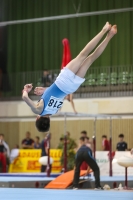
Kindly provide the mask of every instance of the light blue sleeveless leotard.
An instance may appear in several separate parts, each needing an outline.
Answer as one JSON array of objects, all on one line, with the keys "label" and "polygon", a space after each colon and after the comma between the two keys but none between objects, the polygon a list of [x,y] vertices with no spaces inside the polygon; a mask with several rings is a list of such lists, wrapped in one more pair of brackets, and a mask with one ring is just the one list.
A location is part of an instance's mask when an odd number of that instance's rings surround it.
[{"label": "light blue sleeveless leotard", "polygon": [[49,88],[45,90],[44,94],[41,96],[41,100],[42,98],[44,102],[44,107],[42,113],[39,115],[43,116],[49,114],[51,115],[57,113],[60,108],[62,107],[64,98],[66,98],[64,97],[68,95],[62,91],[57,87],[55,83],[53,83]]}]

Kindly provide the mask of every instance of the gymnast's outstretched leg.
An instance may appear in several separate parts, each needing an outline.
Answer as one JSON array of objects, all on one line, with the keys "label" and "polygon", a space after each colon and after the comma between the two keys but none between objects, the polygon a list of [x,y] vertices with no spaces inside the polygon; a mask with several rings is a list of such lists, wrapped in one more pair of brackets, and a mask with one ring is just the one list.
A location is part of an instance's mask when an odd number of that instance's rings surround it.
[{"label": "gymnast's outstretched leg", "polygon": [[[77,57],[68,64],[65,69],[63,69],[53,84],[48,88],[40,88],[39,91],[36,87],[35,90],[35,94],[42,94],[40,101],[36,104],[29,98],[28,94],[32,89],[32,84],[25,84],[22,97],[24,101],[25,101],[35,114],[38,114],[36,122],[36,126],[39,132],[46,132],[49,130],[50,126],[50,115],[52,115],[58,112],[58,111],[61,107],[63,103],[65,96],[74,92],[75,92],[84,81],[84,77],[86,73],[86,72],[90,66],[102,53],[106,47],[111,38],[117,33],[117,29],[116,25],[111,28],[111,25],[107,22],[100,33],[93,38],[80,53]],[[107,32],[109,31],[106,38],[105,39],[89,57],[87,58],[88,54],[92,51],[101,39],[106,32]]]},{"label": "gymnast's outstretched leg", "polygon": [[117,27],[115,24],[108,33],[106,37],[103,41],[96,49],[93,53],[86,58],[77,72],[76,75],[82,78],[84,78],[85,75],[88,69],[95,60],[102,54],[105,49],[107,45],[111,39],[117,32]]},{"label": "gymnast's outstretched leg", "polygon": [[70,69],[72,72],[76,74],[84,60],[85,60],[90,52],[95,48],[98,43],[102,38],[106,32],[108,32],[111,28],[111,24],[108,23],[110,22],[107,22],[101,31],[91,40],[79,54],[77,57],[67,64],[69,65],[65,66]]}]

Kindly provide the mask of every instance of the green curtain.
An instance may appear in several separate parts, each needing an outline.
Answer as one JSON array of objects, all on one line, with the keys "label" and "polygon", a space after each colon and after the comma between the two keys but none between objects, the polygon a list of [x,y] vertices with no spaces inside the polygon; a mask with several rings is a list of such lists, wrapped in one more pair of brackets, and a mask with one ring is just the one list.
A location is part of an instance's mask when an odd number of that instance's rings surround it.
[{"label": "green curtain", "polygon": [[[62,56],[62,39],[66,37],[69,39],[73,58],[79,53],[89,40],[93,38],[101,29],[107,20],[112,23],[118,25],[118,33],[108,46],[103,55],[94,62],[93,67],[97,67],[98,66],[102,67],[106,66],[127,65],[131,65],[133,62],[133,43],[132,32],[133,12],[127,12],[125,13],[110,14],[102,15],[92,16],[77,18],[33,23],[13,25],[8,26],[8,39],[7,43],[8,51],[8,71],[10,72],[32,71],[36,71],[46,69],[59,69],[61,64]],[[12,0],[5,0],[7,10],[5,19],[10,20],[14,20],[35,18],[49,16],[69,14],[75,13],[73,2],[78,7],[79,0],[18,0],[20,1]],[[88,12],[105,10],[112,9],[129,7],[133,7],[133,0],[127,0],[82,0],[81,5],[80,12]]]}]

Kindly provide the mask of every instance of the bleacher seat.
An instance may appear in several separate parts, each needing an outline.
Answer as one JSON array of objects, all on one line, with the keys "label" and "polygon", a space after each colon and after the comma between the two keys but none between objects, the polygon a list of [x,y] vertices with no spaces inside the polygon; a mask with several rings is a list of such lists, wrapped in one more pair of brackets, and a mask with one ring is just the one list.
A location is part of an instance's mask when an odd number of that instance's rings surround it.
[{"label": "bleacher seat", "polygon": [[118,78],[118,84],[128,84],[129,82],[129,75],[128,71],[122,71],[124,72],[120,72],[118,76],[119,80]]},{"label": "bleacher seat", "polygon": [[129,83],[132,84],[133,84],[133,78],[132,76],[129,80]]},{"label": "bleacher seat", "polygon": [[37,87],[41,87],[42,85],[42,81],[40,77],[37,81],[37,83],[35,84]]},{"label": "bleacher seat", "polygon": [[110,85],[110,84],[113,85],[117,85],[118,83],[117,79],[118,77],[118,76],[116,72],[112,72],[109,77],[107,81],[107,84]]},{"label": "bleacher seat", "polygon": [[111,78],[110,83],[112,85],[117,85],[117,83],[118,83],[116,78]]},{"label": "bleacher seat", "polygon": [[95,86],[96,84],[96,77],[97,79],[96,74],[92,73],[90,74],[88,74],[87,78],[86,76],[86,81],[84,82],[84,86]]},{"label": "bleacher seat", "polygon": [[128,84],[128,79],[125,77],[121,77],[123,78],[119,78],[118,81],[119,84]]},{"label": "bleacher seat", "polygon": [[107,81],[108,77],[107,73],[100,73],[98,76],[96,84],[98,86],[106,86],[107,85]]},{"label": "bleacher seat", "polygon": [[97,85],[98,87],[98,85],[102,86],[106,86],[107,84],[107,80],[105,79],[98,79],[96,83]]},{"label": "bleacher seat", "polygon": [[112,72],[110,76],[110,78],[115,79],[119,78],[118,77],[118,76],[116,72]]},{"label": "bleacher seat", "polygon": [[129,75],[129,83],[132,84],[133,82],[133,70]]},{"label": "bleacher seat", "polygon": [[124,71],[126,72],[120,72],[118,76],[119,79],[124,78],[128,78],[129,76],[129,75],[128,71]]},{"label": "bleacher seat", "polygon": [[107,79],[108,78],[107,73],[101,73],[98,75],[98,79]]},{"label": "bleacher seat", "polygon": [[96,74],[92,73],[93,74],[88,74],[88,77],[87,75],[86,80],[92,79],[96,80],[97,77]]},{"label": "bleacher seat", "polygon": [[85,81],[84,85],[87,86],[95,86],[96,84],[96,83],[95,79],[89,79]]}]

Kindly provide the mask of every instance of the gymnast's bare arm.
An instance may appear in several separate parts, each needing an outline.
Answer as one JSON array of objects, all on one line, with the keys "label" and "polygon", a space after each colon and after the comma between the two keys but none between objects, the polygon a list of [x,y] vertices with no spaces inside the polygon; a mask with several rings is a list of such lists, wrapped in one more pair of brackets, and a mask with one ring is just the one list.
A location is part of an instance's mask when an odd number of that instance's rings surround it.
[{"label": "gymnast's bare arm", "polygon": [[66,99],[71,103],[74,113],[77,114],[77,112],[75,108],[75,105],[73,99],[73,94],[70,94],[66,96]]},{"label": "gymnast's bare arm", "polygon": [[43,108],[44,105],[43,100],[41,100],[36,104],[29,98],[28,94],[32,89],[33,88],[32,84],[26,84],[24,87],[23,91],[22,98],[27,104],[35,114],[40,114],[42,112]]}]

